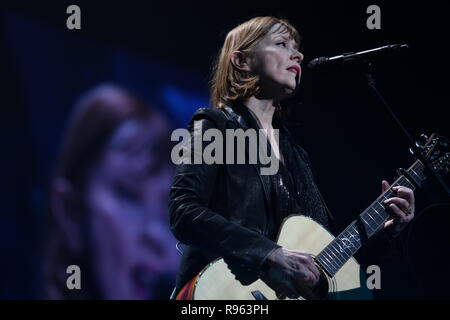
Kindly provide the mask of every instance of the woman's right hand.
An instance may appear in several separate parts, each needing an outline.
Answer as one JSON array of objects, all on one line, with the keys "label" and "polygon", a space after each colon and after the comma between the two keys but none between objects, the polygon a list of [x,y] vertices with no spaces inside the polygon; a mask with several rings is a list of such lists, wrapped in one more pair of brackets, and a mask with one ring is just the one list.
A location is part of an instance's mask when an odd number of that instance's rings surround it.
[{"label": "woman's right hand", "polygon": [[264,282],[276,292],[278,298],[283,298],[287,297],[292,298],[296,298],[300,296],[300,292],[302,288],[305,289],[305,287],[312,288],[319,282],[320,276],[320,272],[309,254],[301,251],[289,250],[282,248],[278,248],[269,255],[266,262],[270,268],[261,278]]}]

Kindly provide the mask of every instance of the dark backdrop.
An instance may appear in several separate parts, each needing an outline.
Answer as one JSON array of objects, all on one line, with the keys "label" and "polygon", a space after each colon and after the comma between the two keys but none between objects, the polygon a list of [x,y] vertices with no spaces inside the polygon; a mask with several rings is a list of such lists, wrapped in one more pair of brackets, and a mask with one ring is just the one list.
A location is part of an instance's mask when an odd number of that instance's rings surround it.
[{"label": "dark backdrop", "polygon": [[[42,285],[39,270],[42,262],[41,247],[45,229],[45,192],[61,134],[74,102],[82,92],[103,81],[110,81],[131,89],[149,104],[161,110],[171,121],[173,128],[184,127],[194,109],[208,104],[208,82],[211,65],[227,31],[237,24],[257,15],[274,15],[288,18],[299,30],[303,39],[301,47],[306,62],[317,56],[329,56],[395,43],[408,43],[410,50],[374,60],[374,74],[379,87],[394,110],[414,137],[435,131],[449,137],[449,52],[447,44],[450,20],[450,5],[431,1],[413,2],[274,1],[270,3],[238,1],[208,2],[180,1],[60,1],[34,2],[3,5],[1,19],[1,74],[2,84],[0,128],[1,154],[0,215],[0,298],[38,298]],[[359,68],[349,67],[320,72],[304,71],[300,92],[285,104],[292,110],[291,124],[297,138],[311,156],[321,190],[336,218],[335,232],[341,230],[381,193],[381,179],[394,180],[397,167],[406,167],[414,161],[408,152],[408,143],[398,128],[369,90]],[[395,256],[382,260],[362,256],[364,262],[381,264],[383,288],[375,293],[377,298],[450,298],[445,287],[450,284],[446,271],[450,269],[450,222],[448,200],[436,186],[430,184],[417,193],[417,217],[402,237],[403,244]],[[66,29],[66,7],[71,4],[79,4],[82,14],[82,30],[75,31]],[[368,30],[366,8],[373,3],[381,7],[381,30]]]}]

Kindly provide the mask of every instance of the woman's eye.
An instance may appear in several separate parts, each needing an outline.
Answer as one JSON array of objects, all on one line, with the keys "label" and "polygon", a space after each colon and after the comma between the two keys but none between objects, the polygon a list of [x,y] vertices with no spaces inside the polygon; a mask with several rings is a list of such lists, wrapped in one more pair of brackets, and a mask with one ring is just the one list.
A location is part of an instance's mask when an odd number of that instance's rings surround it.
[{"label": "woman's eye", "polygon": [[283,45],[281,46],[286,47],[286,42],[278,42],[277,45]]},{"label": "woman's eye", "polygon": [[117,195],[128,200],[137,200],[138,198],[138,197],[137,193],[133,191],[126,187],[122,186],[118,186],[117,185],[116,190]]}]

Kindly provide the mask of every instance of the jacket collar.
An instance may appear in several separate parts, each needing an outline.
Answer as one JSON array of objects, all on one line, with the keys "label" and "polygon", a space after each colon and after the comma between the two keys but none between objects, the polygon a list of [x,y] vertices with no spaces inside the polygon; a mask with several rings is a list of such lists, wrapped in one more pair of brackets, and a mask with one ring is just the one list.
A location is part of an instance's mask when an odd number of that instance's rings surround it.
[{"label": "jacket collar", "polygon": [[228,106],[225,107],[225,112],[234,120],[244,129],[249,129],[250,127],[254,127],[254,123],[251,122],[255,122],[252,118],[252,116],[248,110],[246,106],[240,103],[235,103],[234,105]]},{"label": "jacket collar", "polygon": [[[260,129],[259,125],[258,125],[256,120],[249,110],[247,106],[246,106],[241,102],[236,102],[231,105],[224,108],[226,113],[232,118],[244,129],[252,128],[256,129]],[[273,125],[274,128],[277,128],[286,133],[286,129],[276,114],[274,114]]]}]

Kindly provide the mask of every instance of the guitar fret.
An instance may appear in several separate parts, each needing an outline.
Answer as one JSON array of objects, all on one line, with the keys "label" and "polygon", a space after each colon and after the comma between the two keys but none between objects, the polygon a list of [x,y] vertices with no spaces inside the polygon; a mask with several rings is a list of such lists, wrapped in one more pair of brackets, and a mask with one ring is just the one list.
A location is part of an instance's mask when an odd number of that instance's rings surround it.
[{"label": "guitar fret", "polygon": [[344,236],[345,234],[345,237],[341,239],[341,241],[346,240],[346,246],[351,252],[350,257],[359,249],[358,247],[358,243],[355,244],[355,240],[354,240],[355,238],[357,242],[359,242],[359,238],[358,240],[355,235],[348,230],[347,230],[346,234],[344,233],[341,235]]},{"label": "guitar fret", "polygon": [[[379,211],[378,211],[375,207],[371,208],[376,212],[377,222],[378,226],[382,225],[383,224],[385,220],[385,216],[381,213],[385,211],[384,210],[384,208]],[[382,210],[384,211],[380,212]]]},{"label": "guitar fret", "polygon": [[[374,207],[373,209],[376,213],[376,214],[380,219],[381,220],[377,221],[378,225],[382,225],[386,219],[386,216],[385,216],[377,210]],[[382,207],[382,212],[384,212],[384,208]],[[381,206],[379,203],[380,207],[381,207]]]},{"label": "guitar fret", "polygon": [[[343,261],[340,261],[341,267],[348,259],[348,258],[352,256],[352,253],[349,254],[346,250],[347,247],[345,245],[341,238],[341,236],[339,236],[335,239],[334,243],[337,247],[336,249],[341,258],[343,258]],[[340,244],[339,242],[340,240]]]},{"label": "guitar fret", "polygon": [[424,167],[420,161],[417,161],[409,170],[408,168],[408,172],[410,171],[418,178],[416,182],[417,182],[418,186],[425,178],[425,177],[423,174]]},{"label": "guitar fret", "polygon": [[[318,255],[316,259],[319,263],[330,275],[334,275],[337,270],[336,271],[334,267],[331,263],[324,255],[320,254],[321,255]],[[323,260],[325,259],[327,262],[327,263]]]},{"label": "guitar fret", "polygon": [[320,253],[320,257],[328,262],[328,264],[326,264],[323,262],[322,261],[323,266],[326,265],[331,266],[327,269],[331,276],[332,276],[337,273],[340,268],[340,266],[331,255],[331,253],[327,251],[328,247]]},{"label": "guitar fret", "polygon": [[369,211],[368,210],[366,214],[367,215],[376,223],[378,222],[370,215]]},{"label": "guitar fret", "polygon": [[[336,256],[339,263],[337,267],[336,272],[348,261],[359,248],[355,246],[354,242],[349,239],[357,237],[348,229],[346,229],[342,234],[335,239],[327,248],[335,250],[330,252]],[[342,236],[345,236],[346,233],[352,236],[350,237],[348,236],[346,237],[350,243],[355,249],[356,250],[352,250],[349,246],[344,243]],[[335,246],[336,245],[340,245],[336,242],[341,240],[342,246],[339,247],[342,249],[342,252],[347,254],[347,256],[346,257],[341,254],[340,253]],[[344,258],[344,262],[340,259],[338,258]],[[354,231],[359,235],[359,234],[355,229]],[[346,249],[350,250],[350,254],[347,250]],[[358,241],[359,243],[359,239],[357,239]]]},{"label": "guitar fret", "polygon": [[417,170],[415,171],[417,171],[419,176],[421,179],[421,181],[425,179],[426,178],[423,171],[424,171],[424,166],[421,164],[420,164]]},{"label": "guitar fret", "polygon": [[328,244],[328,246],[325,251],[325,252],[328,256],[330,259],[330,264],[331,262],[333,266],[336,270],[339,269],[339,263],[336,262],[337,259],[332,257],[333,251],[332,253],[329,247],[329,246]]},{"label": "guitar fret", "polygon": [[[341,236],[339,236],[339,237],[345,248],[347,248],[351,250],[350,256],[351,256],[357,251],[352,250],[350,246],[345,243],[347,242],[354,248],[358,249],[354,244],[352,240],[351,239],[355,237],[352,233],[347,230],[343,232]],[[346,239],[346,242],[344,242],[344,239]],[[344,233],[347,231],[347,234]]]},{"label": "guitar fret", "polygon": [[352,253],[356,252],[357,249],[358,251],[358,247],[354,245],[354,241],[353,241],[349,239],[355,238],[355,235],[348,230],[347,232],[348,232],[347,238],[352,247],[355,248],[354,252]]},{"label": "guitar fret", "polygon": [[[390,188],[381,195],[364,211],[359,216],[359,220],[354,221],[338,236],[331,242],[317,255],[316,259],[327,272],[333,277],[340,269],[362,246],[362,241],[374,235],[383,226],[389,215],[383,202],[388,199],[395,196],[392,187],[399,186],[403,186],[415,189],[415,183],[421,182],[424,179],[422,170],[424,166],[417,160],[407,171],[410,174],[415,176],[417,180],[410,176],[408,180],[408,175],[402,175],[392,184]],[[360,235],[359,224],[362,224],[364,235]]]},{"label": "guitar fret", "polygon": [[336,250],[333,246],[334,241],[328,246],[329,248],[329,252],[330,256],[333,255],[334,257],[334,261],[335,261],[338,268],[339,270],[339,266],[340,266],[342,262],[341,261],[337,255],[337,250],[335,253],[332,249]]},{"label": "guitar fret", "polygon": [[378,231],[380,227],[383,222],[383,219],[374,208],[370,208],[375,212],[374,216],[378,218],[376,220],[370,215],[370,211],[367,212],[368,215],[374,220],[375,224],[376,225],[372,226],[374,230],[374,232],[376,232]]},{"label": "guitar fret", "polygon": [[318,255],[317,257],[316,255],[316,260],[321,266],[329,271],[330,271],[330,266],[325,260],[324,262],[324,257],[322,255]]},{"label": "guitar fret", "polygon": [[400,185],[404,185],[404,184],[408,183],[407,177],[405,175],[401,175],[403,176],[400,176],[398,180]]},{"label": "guitar fret", "polygon": [[420,173],[424,173],[423,172],[424,167],[420,161],[417,161],[415,165],[412,166],[412,169],[414,169],[414,171],[419,171]]},{"label": "guitar fret", "polygon": [[401,183],[402,185],[412,189],[415,189],[415,185],[409,181],[407,177],[403,177],[404,181]]},{"label": "guitar fret", "polygon": [[[343,235],[343,234],[341,234],[342,236],[337,237],[342,245],[341,247],[340,245],[340,251],[348,255],[347,256],[346,258],[344,255],[345,260],[347,260],[348,260],[353,254],[351,247],[348,246],[344,240]],[[345,263],[347,261],[344,261],[344,262]]]},{"label": "guitar fret", "polygon": [[357,250],[361,247],[362,243],[361,245],[361,240],[360,235],[358,231],[355,226],[355,224],[352,224],[351,227],[356,234],[355,236],[354,234],[354,238],[358,240],[357,245],[358,245]]},{"label": "guitar fret", "polygon": [[[337,250],[333,245],[335,242],[334,240],[329,246],[330,248],[330,252],[335,256],[338,263],[337,265],[340,269],[340,267],[338,266],[343,265],[343,264],[341,259],[339,259],[338,254],[339,254]],[[334,250],[334,251],[332,250],[333,248]]]},{"label": "guitar fret", "polygon": [[[355,223],[352,223],[334,240],[323,250],[319,255],[320,260],[329,273],[332,275],[336,274],[340,269],[353,255],[361,246],[361,241],[359,233],[355,226]],[[347,255],[347,257],[343,256],[334,245],[338,245],[337,241],[341,241],[344,246],[344,251]],[[345,245],[343,239],[347,239],[350,245]],[[344,261],[341,261],[343,257]],[[325,260],[328,262],[326,264]]]},{"label": "guitar fret", "polygon": [[415,173],[413,174],[416,175],[420,182],[422,180],[420,176],[417,174],[413,168],[409,169],[413,172],[411,173]]},{"label": "guitar fret", "polygon": [[[336,244],[338,245],[339,249],[339,251],[344,258],[344,264],[346,259],[347,260],[352,254],[349,254],[348,253],[346,250],[347,247],[344,242],[339,236],[337,239],[336,237]],[[344,254],[348,254],[347,258]],[[338,243],[338,239],[341,243],[341,244]]]},{"label": "guitar fret", "polygon": [[[376,207],[372,207],[375,212],[376,212],[376,216],[380,217],[382,219],[382,223],[384,221],[384,217],[383,216],[379,211],[374,208]],[[383,210],[384,210],[379,203],[377,203],[382,209]],[[380,223],[379,221],[378,223]]]},{"label": "guitar fret", "polygon": [[405,185],[405,182],[401,180],[403,180],[403,176],[400,178],[399,178],[395,184],[395,186],[401,186]]},{"label": "guitar fret", "polygon": [[367,233],[369,234],[373,234],[374,230],[372,230],[371,225],[364,219],[362,215],[360,215],[361,220],[363,221],[365,226],[370,227],[367,229],[369,229]]},{"label": "guitar fret", "polygon": [[[339,265],[337,265],[334,263],[333,263],[334,261],[332,257],[329,252],[326,251],[328,250],[324,250],[321,252],[321,256],[323,253],[324,258],[330,263],[335,270],[336,273],[338,269],[339,271]],[[329,257],[327,258],[326,259],[326,254]]]},{"label": "guitar fret", "polygon": [[333,267],[334,268],[337,270],[339,269],[339,265],[337,264],[336,263],[332,256],[331,256],[330,252],[326,252],[327,255],[330,260],[327,259],[331,264]]}]

